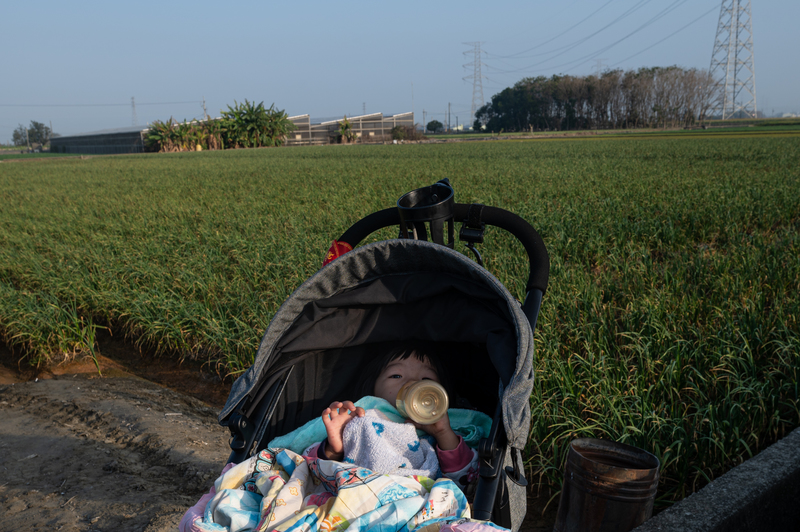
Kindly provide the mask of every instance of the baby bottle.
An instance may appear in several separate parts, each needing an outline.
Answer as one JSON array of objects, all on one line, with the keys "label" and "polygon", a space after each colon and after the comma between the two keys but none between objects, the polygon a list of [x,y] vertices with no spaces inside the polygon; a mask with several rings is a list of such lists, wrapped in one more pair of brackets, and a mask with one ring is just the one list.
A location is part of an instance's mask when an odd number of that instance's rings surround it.
[{"label": "baby bottle", "polygon": [[396,400],[396,408],[402,416],[423,425],[433,424],[444,416],[449,406],[449,399],[443,386],[432,380],[413,380],[405,383],[399,391]]}]

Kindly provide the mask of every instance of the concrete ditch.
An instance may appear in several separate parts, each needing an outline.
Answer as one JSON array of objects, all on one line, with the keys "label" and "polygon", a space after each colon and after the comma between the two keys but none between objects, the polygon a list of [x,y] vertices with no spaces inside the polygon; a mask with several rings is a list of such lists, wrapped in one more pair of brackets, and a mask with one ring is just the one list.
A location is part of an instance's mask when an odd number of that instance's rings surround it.
[{"label": "concrete ditch", "polygon": [[793,531],[800,530],[800,427],[751,459],[732,469],[697,492],[655,516],[636,529],[635,532],[658,532],[671,531],[694,532],[752,532]]}]

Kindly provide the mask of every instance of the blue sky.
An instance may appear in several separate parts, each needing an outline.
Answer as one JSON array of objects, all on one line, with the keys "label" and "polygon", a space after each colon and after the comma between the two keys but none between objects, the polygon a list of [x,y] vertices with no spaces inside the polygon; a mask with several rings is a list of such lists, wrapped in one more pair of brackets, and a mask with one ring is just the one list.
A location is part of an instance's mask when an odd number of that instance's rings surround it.
[{"label": "blue sky", "polygon": [[[202,116],[201,99],[213,117],[236,99],[271,103],[293,115],[307,113],[317,119],[373,112],[396,113],[415,110],[417,121],[440,119],[451,103],[452,119],[463,123],[470,113],[473,84],[462,79],[473,72],[462,65],[471,61],[469,41],[482,41],[485,100],[524,77],[562,73],[580,75],[609,67],[628,69],[655,66],[709,67],[721,0],[589,0],[346,2],[208,2],[204,1],[44,2],[10,2],[0,12],[0,142],[8,142],[15,127],[33,120],[51,124],[57,133],[70,134],[132,125],[131,97],[135,97],[138,125],[172,116],[179,120]],[[800,0],[752,0],[758,108],[768,114],[800,111]],[[669,12],[636,34],[624,37],[664,11]],[[651,46],[699,17],[697,21],[659,45]]]}]

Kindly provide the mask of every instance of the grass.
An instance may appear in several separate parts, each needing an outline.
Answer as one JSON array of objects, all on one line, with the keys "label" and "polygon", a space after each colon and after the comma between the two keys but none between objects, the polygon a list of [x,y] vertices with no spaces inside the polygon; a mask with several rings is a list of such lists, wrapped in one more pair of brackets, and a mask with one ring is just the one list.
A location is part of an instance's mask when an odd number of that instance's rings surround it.
[{"label": "grass", "polygon": [[545,131],[525,132],[471,132],[447,134],[428,134],[425,138],[441,140],[476,139],[481,139],[489,137],[508,138],[512,139],[518,137],[548,138],[593,136],[633,138],[644,137],[679,136],[686,136],[721,137],[735,135],[756,136],[770,133],[791,136],[800,135],[800,121],[790,121],[783,119],[774,120],[751,124],[732,121],[734,125],[713,125],[708,129],[625,129]]},{"label": "grass", "polygon": [[[543,305],[536,340],[536,384],[531,400],[532,426],[526,457],[530,475],[558,489],[569,440],[582,436],[611,438],[647,449],[662,459],[661,504],[681,498],[799,425],[798,388],[800,354],[800,138],[796,135],[669,136],[386,146],[318,147],[48,160],[0,167],[0,187],[6,200],[0,204],[0,330],[33,365],[93,351],[92,332],[101,325],[171,356],[208,359],[233,376],[248,367],[270,318],[288,295],[318,269],[330,242],[363,215],[392,205],[404,192],[449,176],[460,202],[478,202],[507,208],[530,220],[544,238],[551,255],[551,284]],[[481,249],[487,268],[521,299],[528,267],[519,245],[495,230]]]},{"label": "grass", "polygon": [[779,119],[767,120],[761,123],[756,124],[761,127],[775,127],[773,126],[783,127],[800,126],[800,119],[794,118],[781,118]]},{"label": "grass", "polygon": [[716,119],[706,120],[710,127],[727,127],[733,125],[753,125],[758,126],[767,125],[796,125],[800,124],[800,119],[791,117],[774,117],[770,118],[748,118],[728,119],[724,120]]},{"label": "grass", "polygon": [[0,151],[0,161],[11,159],[33,159],[55,157],[70,157],[81,156],[78,154],[63,154],[46,152],[34,153],[21,153],[17,150],[12,152],[6,152]]}]

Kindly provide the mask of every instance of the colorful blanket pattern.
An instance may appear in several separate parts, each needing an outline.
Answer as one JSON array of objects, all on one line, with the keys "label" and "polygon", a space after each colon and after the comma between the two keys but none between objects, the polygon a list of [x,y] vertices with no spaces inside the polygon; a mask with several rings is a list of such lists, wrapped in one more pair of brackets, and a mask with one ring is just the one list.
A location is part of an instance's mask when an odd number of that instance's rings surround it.
[{"label": "colorful blanket pattern", "polygon": [[414,532],[453,531],[487,532],[502,529],[492,524],[470,520],[470,510],[465,496],[453,482],[445,477],[435,480],[426,477],[381,475],[365,468],[341,462],[308,458],[285,449],[267,449],[225,473],[217,482],[217,493],[207,506],[202,521],[193,522],[195,530],[214,532],[275,531],[287,532],[300,531],[305,532],[349,530],[402,531]]}]

